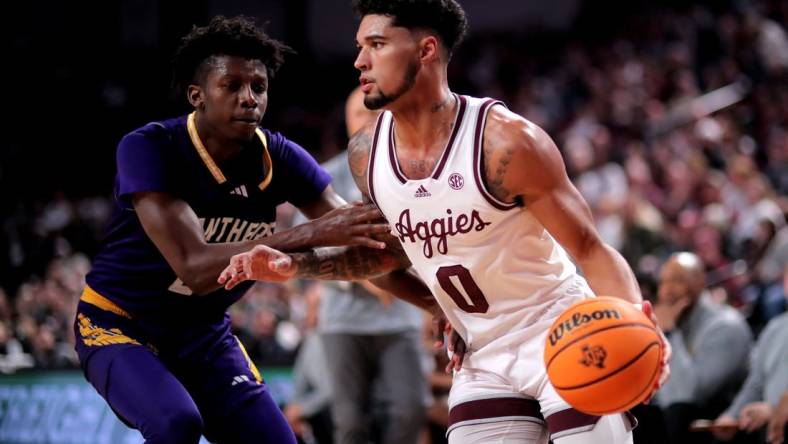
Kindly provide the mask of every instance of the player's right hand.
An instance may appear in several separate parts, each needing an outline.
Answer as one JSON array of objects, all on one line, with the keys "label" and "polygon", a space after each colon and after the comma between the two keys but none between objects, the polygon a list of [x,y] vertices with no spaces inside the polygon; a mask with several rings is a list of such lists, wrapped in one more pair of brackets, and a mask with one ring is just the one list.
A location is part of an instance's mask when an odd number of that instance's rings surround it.
[{"label": "player's right hand", "polygon": [[672,354],[672,348],[661,327],[660,322],[650,301],[643,301],[642,306],[642,310],[647,317],[651,320],[658,332],[662,343],[663,353],[661,363],[660,375],[651,393],[643,403],[649,403],[656,393],[668,380],[670,376],[670,361]]},{"label": "player's right hand", "polygon": [[223,284],[226,290],[231,289],[241,282],[248,280],[257,280],[273,282],[281,282],[289,279],[296,273],[296,268],[290,256],[277,250],[264,245],[257,245],[250,251],[232,256],[229,264],[222,272],[217,280],[219,284]]},{"label": "player's right hand", "polygon": [[451,373],[455,370],[460,371],[467,349],[466,344],[460,335],[455,331],[450,323],[442,313],[438,314],[433,314],[433,332],[435,336],[435,349],[442,348],[444,344],[444,337],[448,338],[447,348],[450,354],[450,360],[445,369],[445,373]]},{"label": "player's right hand", "polygon": [[377,207],[373,204],[364,204],[360,202],[354,202],[334,209],[309,223],[311,230],[311,245],[316,246],[362,246],[379,249],[384,249],[387,244],[374,238],[375,234],[385,234],[390,232],[390,227]]}]

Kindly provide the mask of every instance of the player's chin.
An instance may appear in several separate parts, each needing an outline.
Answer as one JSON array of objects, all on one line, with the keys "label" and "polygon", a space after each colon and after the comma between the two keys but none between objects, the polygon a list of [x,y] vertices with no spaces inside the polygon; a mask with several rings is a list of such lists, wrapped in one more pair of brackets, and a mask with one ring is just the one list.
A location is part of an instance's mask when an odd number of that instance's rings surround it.
[{"label": "player's chin", "polygon": [[389,102],[386,97],[379,93],[375,92],[371,92],[364,96],[363,102],[366,108],[370,110],[379,110]]},{"label": "player's chin", "polygon": [[236,120],[232,122],[231,130],[233,134],[235,139],[239,140],[248,141],[252,139],[255,135],[258,124],[254,122]]}]

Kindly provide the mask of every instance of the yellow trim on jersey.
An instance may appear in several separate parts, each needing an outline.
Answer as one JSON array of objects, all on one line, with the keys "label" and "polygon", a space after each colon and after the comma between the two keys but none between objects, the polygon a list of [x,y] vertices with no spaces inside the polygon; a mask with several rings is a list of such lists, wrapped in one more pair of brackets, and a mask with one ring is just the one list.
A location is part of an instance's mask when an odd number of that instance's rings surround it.
[{"label": "yellow trim on jersey", "polygon": [[187,129],[191,140],[202,160],[213,176],[219,184],[226,182],[226,178],[214,161],[203,144],[197,132],[195,121],[196,112],[192,112],[187,119]]},{"label": "yellow trim on jersey", "polygon": [[235,338],[245,358],[250,369],[254,376],[257,383],[261,385],[263,380],[259,371],[255,365],[251,360],[245,348],[239,339],[236,336]]},{"label": "yellow trim on jersey", "polygon": [[272,173],[273,167],[272,162],[268,148],[267,139],[263,131],[257,128],[256,133],[260,139],[263,145],[263,162],[267,169],[266,175],[262,182],[258,186],[261,191],[265,189],[270,183],[272,179]]},{"label": "yellow trim on jersey", "polygon": [[[192,112],[187,119],[187,129],[191,140],[200,157],[216,181],[221,184],[227,181],[226,177],[218,166],[214,161],[202,142],[197,131],[195,122],[196,112]],[[260,190],[264,190],[270,183],[272,179],[272,161],[268,149],[267,138],[260,128],[256,128],[255,132],[262,144],[263,148],[263,162],[267,170],[265,178],[258,186]]]},{"label": "yellow trim on jersey", "polygon": [[108,311],[131,320],[131,315],[116,304],[98,293],[87,285],[84,289],[80,299],[85,302],[95,306],[103,310]]}]

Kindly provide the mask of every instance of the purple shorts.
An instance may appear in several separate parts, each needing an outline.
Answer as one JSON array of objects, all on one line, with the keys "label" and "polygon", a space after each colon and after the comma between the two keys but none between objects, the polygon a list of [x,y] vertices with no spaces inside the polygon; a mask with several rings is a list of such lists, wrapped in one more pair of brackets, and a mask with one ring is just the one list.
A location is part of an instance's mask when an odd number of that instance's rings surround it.
[{"label": "purple shorts", "polygon": [[148,442],[165,442],[176,437],[165,435],[176,428],[173,424],[187,424],[192,429],[197,429],[210,440],[244,442],[247,435],[250,442],[293,442],[292,433],[279,409],[274,403],[259,373],[236,337],[231,334],[228,314],[214,321],[197,324],[149,322],[129,318],[127,314],[108,311],[80,300],[75,322],[76,350],[86,378],[109,404],[123,422],[141,432]]}]

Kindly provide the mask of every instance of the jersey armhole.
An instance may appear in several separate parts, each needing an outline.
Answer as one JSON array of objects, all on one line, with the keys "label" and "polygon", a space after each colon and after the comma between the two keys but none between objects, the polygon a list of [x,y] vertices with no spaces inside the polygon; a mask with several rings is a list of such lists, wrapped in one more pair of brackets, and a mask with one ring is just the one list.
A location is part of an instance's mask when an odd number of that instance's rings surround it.
[{"label": "jersey armhole", "polygon": [[387,112],[381,112],[376,121],[375,130],[371,148],[369,154],[367,173],[367,183],[370,199],[376,206],[380,207],[375,196],[374,187],[374,176],[373,174],[378,142],[383,119]]},{"label": "jersey armhole", "polygon": [[504,202],[495,197],[487,188],[484,177],[483,138],[485,125],[489,111],[493,106],[498,105],[505,106],[505,103],[492,99],[488,99],[480,106],[477,118],[474,139],[473,163],[474,177],[477,187],[481,194],[490,205],[499,210],[505,211],[520,207],[522,204],[516,201],[511,203]]}]

